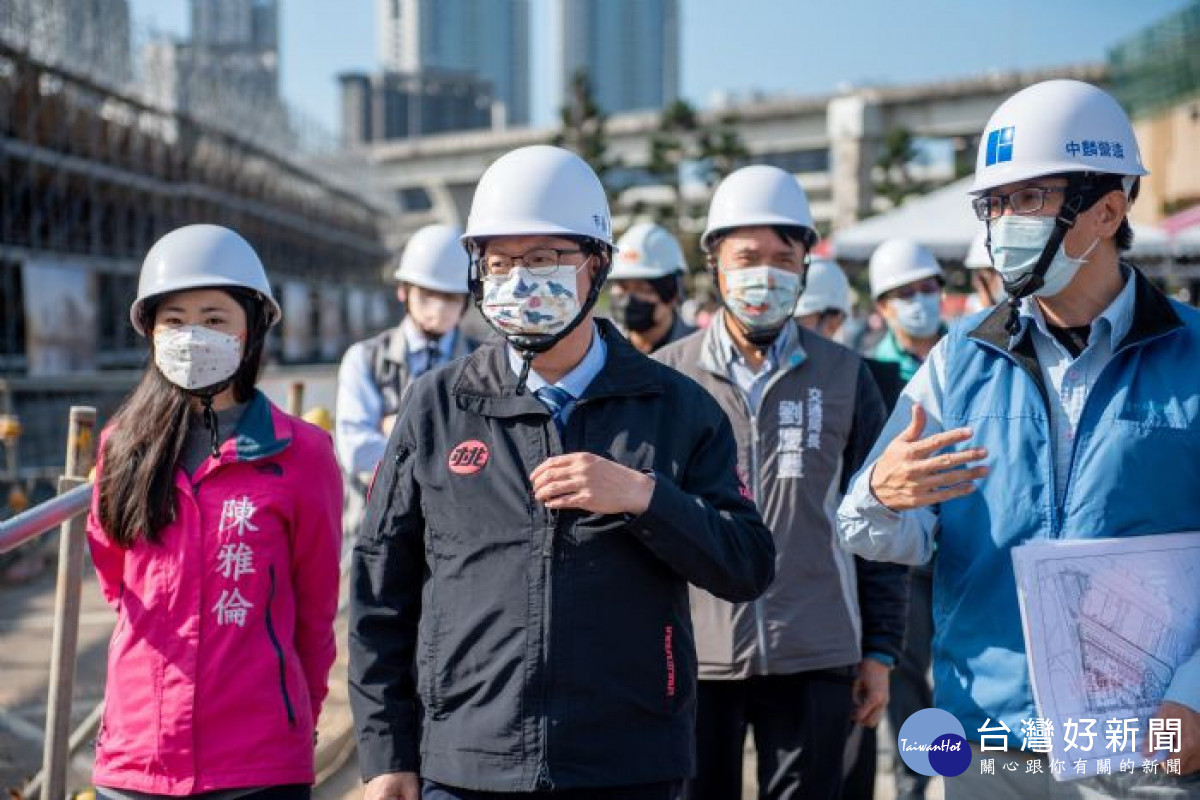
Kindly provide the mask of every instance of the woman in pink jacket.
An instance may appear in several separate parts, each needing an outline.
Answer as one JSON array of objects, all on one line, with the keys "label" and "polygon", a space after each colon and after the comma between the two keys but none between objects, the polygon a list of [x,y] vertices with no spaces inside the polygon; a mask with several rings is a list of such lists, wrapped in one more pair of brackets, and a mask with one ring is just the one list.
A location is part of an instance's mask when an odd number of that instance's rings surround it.
[{"label": "woman in pink jacket", "polygon": [[131,317],[134,327],[151,340],[152,365],[102,435],[96,485],[88,526],[90,547],[103,592],[119,614],[109,650],[105,708],[93,778],[101,796],[121,800],[206,793],[220,800],[308,798],[314,777],[315,728],[334,656],[340,544],[341,481],[328,434],[277,409],[255,388],[267,330],[281,317],[259,258],[236,232],[215,226],[193,225],[170,232],[146,256]]}]

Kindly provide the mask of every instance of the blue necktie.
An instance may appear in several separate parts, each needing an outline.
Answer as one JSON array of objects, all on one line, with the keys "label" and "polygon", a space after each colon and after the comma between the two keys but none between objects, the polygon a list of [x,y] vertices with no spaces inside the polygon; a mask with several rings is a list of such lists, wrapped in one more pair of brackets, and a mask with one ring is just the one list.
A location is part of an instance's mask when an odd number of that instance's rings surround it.
[{"label": "blue necktie", "polygon": [[548,408],[561,436],[565,425],[565,412],[567,405],[574,400],[573,395],[566,390],[554,385],[547,385],[537,390],[534,395]]}]

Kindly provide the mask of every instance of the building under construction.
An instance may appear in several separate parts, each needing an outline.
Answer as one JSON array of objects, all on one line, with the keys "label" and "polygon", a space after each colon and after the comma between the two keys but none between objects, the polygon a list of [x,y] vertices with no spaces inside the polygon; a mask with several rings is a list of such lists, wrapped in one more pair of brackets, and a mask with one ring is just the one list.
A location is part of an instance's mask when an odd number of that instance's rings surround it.
[{"label": "building under construction", "polygon": [[[207,81],[203,73],[188,76],[190,102],[174,104],[153,101],[132,71],[126,0],[0,0],[0,378],[0,413],[21,413],[28,434],[34,418],[21,403],[84,399],[106,410],[128,387],[132,373],[144,363],[145,350],[127,320],[141,259],[157,238],[179,226],[200,221],[228,226],[243,234],[263,257],[285,320],[272,336],[269,353],[276,364],[336,361],[350,342],[386,325],[391,317],[390,295],[380,279],[388,255],[379,236],[382,206],[357,189],[346,165],[308,157],[289,123],[256,97],[248,104],[225,68],[220,81]],[[35,434],[20,445],[24,463],[49,463]],[[257,104],[271,124],[254,126],[252,111]],[[49,437],[57,451],[62,437]]]}]

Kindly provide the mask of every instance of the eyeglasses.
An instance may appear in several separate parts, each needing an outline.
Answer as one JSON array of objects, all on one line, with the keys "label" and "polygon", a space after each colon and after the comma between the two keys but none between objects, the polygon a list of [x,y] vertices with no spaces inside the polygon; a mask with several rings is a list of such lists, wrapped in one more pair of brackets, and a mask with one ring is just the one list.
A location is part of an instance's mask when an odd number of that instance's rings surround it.
[{"label": "eyeglasses", "polygon": [[1065,192],[1066,187],[1054,187],[1028,186],[1006,194],[991,194],[976,198],[971,202],[977,217],[981,221],[994,220],[1002,216],[1006,204],[1016,215],[1033,215],[1042,210],[1045,204],[1046,196],[1052,193]]},{"label": "eyeglasses", "polygon": [[942,284],[940,280],[933,277],[929,277],[901,287],[890,290],[886,293],[885,297],[889,299],[892,298],[909,299],[918,294],[936,293],[941,291]]},{"label": "eyeglasses", "polygon": [[553,275],[561,264],[564,257],[582,254],[583,250],[579,248],[569,249],[546,248],[533,249],[520,256],[512,256],[496,253],[483,255],[480,262],[483,273],[488,277],[505,277],[520,265],[524,266],[532,275],[542,277]]}]

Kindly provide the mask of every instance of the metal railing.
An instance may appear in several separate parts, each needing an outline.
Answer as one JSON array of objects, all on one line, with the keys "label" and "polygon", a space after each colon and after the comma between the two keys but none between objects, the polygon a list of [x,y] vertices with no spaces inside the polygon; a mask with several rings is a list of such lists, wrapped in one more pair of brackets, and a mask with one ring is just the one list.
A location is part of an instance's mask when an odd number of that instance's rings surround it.
[{"label": "metal railing", "polygon": [[78,486],[22,513],[0,523],[0,554],[5,553],[45,534],[87,510],[92,494],[90,481]]},{"label": "metal railing", "polygon": [[41,787],[43,797],[58,799],[65,796],[68,763],[72,740],[86,738],[87,733],[73,736],[70,727],[72,691],[75,680],[85,540],[85,512],[90,505],[91,485],[86,477],[95,463],[96,440],[95,429],[97,414],[94,407],[74,406],[70,411],[66,463],[63,476],[59,480],[59,496],[0,524],[0,553],[59,528],[60,534],[49,687],[42,770],[26,793],[29,798]]}]

